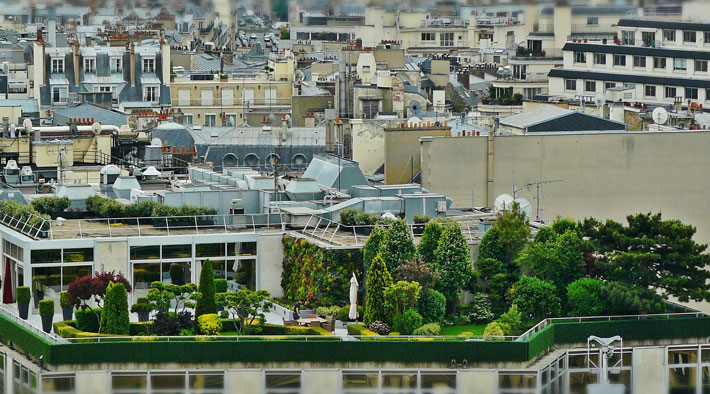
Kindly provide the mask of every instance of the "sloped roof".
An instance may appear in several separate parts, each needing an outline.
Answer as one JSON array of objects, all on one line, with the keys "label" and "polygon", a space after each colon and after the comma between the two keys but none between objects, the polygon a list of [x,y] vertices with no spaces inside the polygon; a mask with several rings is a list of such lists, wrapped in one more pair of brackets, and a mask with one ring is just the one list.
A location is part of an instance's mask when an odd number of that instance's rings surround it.
[{"label": "sloped roof", "polygon": [[532,125],[572,113],[573,111],[556,106],[544,105],[532,110],[500,119],[500,125],[506,125],[511,127],[523,129]]},{"label": "sloped roof", "polygon": [[72,107],[57,109],[54,113],[54,123],[57,125],[62,125],[66,124],[66,120],[72,118],[92,118],[96,121],[106,125],[113,125],[120,126],[128,124],[128,119],[127,115],[85,103]]}]

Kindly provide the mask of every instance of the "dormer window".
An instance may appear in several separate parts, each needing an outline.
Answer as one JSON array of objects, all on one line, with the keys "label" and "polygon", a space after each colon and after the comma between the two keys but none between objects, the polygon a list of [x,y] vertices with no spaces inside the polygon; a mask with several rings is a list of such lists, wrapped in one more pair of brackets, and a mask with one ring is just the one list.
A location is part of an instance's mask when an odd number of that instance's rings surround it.
[{"label": "dormer window", "polygon": [[115,57],[110,59],[110,65],[112,74],[113,73],[122,73],[122,59],[119,57]]},{"label": "dormer window", "polygon": [[64,59],[62,58],[52,58],[51,61],[51,73],[54,74],[63,74],[64,72]]},{"label": "dormer window", "polygon": [[84,61],[84,72],[87,73],[95,73],[96,71],[96,58],[91,57],[93,58],[85,58]]},{"label": "dormer window", "polygon": [[154,73],[155,69],[155,59],[153,58],[146,58],[144,59],[143,60],[143,67],[142,69],[143,73]]}]

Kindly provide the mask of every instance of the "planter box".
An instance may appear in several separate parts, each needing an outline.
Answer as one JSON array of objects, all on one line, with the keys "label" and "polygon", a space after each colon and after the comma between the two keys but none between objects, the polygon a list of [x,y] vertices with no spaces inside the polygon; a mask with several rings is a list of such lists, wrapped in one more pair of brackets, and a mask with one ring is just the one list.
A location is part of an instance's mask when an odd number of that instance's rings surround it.
[{"label": "planter box", "polygon": [[41,316],[42,326],[44,332],[49,333],[52,331],[53,316]]},{"label": "planter box", "polygon": [[422,235],[424,231],[425,225],[426,224],[416,224],[412,226],[412,230],[414,235]]},{"label": "planter box", "polygon": [[62,307],[63,320],[66,321],[73,320],[73,307]]},{"label": "planter box", "polygon": [[356,230],[357,233],[363,235],[369,236],[372,230],[372,227],[357,227]]},{"label": "planter box", "polygon": [[28,318],[29,306],[29,302],[25,303],[17,302],[18,307],[18,311],[21,319],[25,320]]}]

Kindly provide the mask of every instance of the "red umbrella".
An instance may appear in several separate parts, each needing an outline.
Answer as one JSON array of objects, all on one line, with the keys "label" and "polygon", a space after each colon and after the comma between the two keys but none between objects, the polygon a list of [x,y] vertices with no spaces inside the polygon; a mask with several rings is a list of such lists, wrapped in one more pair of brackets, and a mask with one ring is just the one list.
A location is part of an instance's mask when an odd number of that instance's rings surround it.
[{"label": "red umbrella", "polygon": [[9,258],[6,258],[5,271],[4,278],[3,299],[3,303],[10,304],[14,303],[12,292],[12,282],[10,266],[10,262]]}]

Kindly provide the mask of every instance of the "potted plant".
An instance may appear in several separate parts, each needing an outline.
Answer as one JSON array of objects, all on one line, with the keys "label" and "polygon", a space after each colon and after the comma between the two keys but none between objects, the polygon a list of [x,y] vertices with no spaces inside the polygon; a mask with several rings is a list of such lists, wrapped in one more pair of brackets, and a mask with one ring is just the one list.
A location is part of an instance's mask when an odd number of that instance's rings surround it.
[{"label": "potted plant", "polygon": [[31,300],[31,291],[29,287],[25,286],[21,286],[16,288],[16,294],[19,314],[21,319],[25,320],[28,318],[29,304]]},{"label": "potted plant", "polygon": [[228,76],[226,74],[222,74],[220,77],[220,82],[227,82],[228,80]]},{"label": "potted plant", "polygon": [[52,328],[53,319],[54,313],[54,300],[50,298],[50,299],[41,300],[39,303],[39,313],[41,317],[43,331],[47,333],[51,332]]},{"label": "potted plant", "polygon": [[146,297],[139,297],[136,302],[131,308],[131,312],[138,314],[138,318],[140,322],[145,322],[149,320],[149,314],[152,309],[151,305]]},{"label": "potted plant", "polygon": [[423,233],[425,225],[430,221],[430,217],[428,215],[424,214],[416,214],[413,216],[413,220],[414,224],[412,228],[414,234],[416,235],[420,235]]},{"label": "potted plant", "polygon": [[72,320],[73,316],[73,305],[70,301],[69,295],[67,291],[60,291],[60,306],[62,310],[63,320],[66,321]]},{"label": "potted plant", "polygon": [[586,38],[584,38],[584,43],[587,43],[588,41],[588,39]]},{"label": "potted plant", "polygon": [[603,45],[606,45],[607,43],[607,38],[603,38],[602,41]]}]

